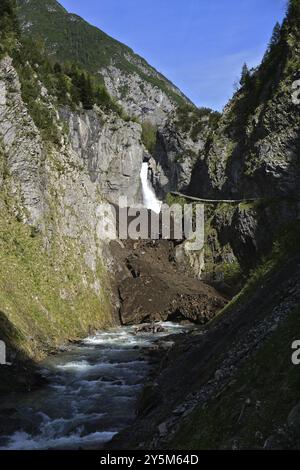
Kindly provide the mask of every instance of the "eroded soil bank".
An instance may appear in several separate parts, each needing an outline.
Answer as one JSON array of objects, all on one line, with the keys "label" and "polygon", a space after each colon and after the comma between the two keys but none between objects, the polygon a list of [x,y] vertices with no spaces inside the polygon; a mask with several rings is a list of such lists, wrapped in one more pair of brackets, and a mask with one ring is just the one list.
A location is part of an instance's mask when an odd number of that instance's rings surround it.
[{"label": "eroded soil bank", "polygon": [[160,240],[158,241],[126,241],[126,243],[114,242],[112,250],[119,266],[124,266],[117,273],[118,288],[120,300],[120,320],[122,324],[129,325],[152,321],[189,321],[201,325],[205,324],[214,317],[219,310],[225,306],[228,300],[213,287],[204,282],[194,278],[182,271],[176,260],[174,242]]}]

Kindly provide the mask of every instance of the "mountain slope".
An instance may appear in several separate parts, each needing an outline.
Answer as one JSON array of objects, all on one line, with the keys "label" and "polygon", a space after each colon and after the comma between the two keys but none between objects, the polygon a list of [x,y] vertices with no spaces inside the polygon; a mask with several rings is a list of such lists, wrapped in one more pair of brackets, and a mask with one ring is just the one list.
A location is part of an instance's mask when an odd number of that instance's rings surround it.
[{"label": "mountain slope", "polygon": [[134,53],[132,49],[112,38],[97,28],[89,24],[78,16],[67,12],[56,0],[18,0],[20,22],[23,33],[32,37],[39,38],[44,41],[48,53],[61,62],[68,61],[78,63],[88,71],[104,81],[110,93],[118,99],[127,112],[133,115],[146,118],[158,124],[165,120],[167,114],[174,109],[175,105],[183,104],[190,101],[173,84],[151,66],[142,58]]},{"label": "mountain slope", "polygon": [[299,47],[300,33],[300,2],[296,0],[290,2],[287,16],[284,21],[279,34],[272,42],[259,68],[249,72],[243,85],[226,107],[217,129],[211,136],[195,167],[190,187],[190,193],[196,196],[216,198],[268,197],[297,199],[300,179],[299,152],[300,148],[299,131],[299,105],[293,101],[293,86],[300,77],[300,51]]},{"label": "mountain slope", "polygon": [[226,107],[216,127],[210,134],[195,163],[188,191],[191,196],[210,199],[253,199],[252,203],[232,205],[230,210],[222,205],[215,210],[212,219],[212,225],[217,234],[217,242],[223,249],[230,245],[235,256],[247,270],[252,269],[260,258],[269,252],[276,237],[299,218],[300,153],[300,135],[299,106],[293,97],[299,79],[300,61],[300,0],[290,0],[286,17],[279,31],[272,39],[261,65],[256,69],[249,71],[240,88]]}]

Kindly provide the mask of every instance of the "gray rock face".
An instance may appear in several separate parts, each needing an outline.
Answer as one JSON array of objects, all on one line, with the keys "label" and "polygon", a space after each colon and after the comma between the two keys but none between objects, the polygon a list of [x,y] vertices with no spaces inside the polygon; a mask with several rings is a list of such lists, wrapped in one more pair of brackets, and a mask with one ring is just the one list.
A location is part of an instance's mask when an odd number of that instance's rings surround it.
[{"label": "gray rock face", "polygon": [[[5,58],[1,61],[0,68],[0,137],[2,141],[6,156],[6,164],[14,181],[14,185],[11,188],[12,195],[22,199],[22,206],[28,213],[27,217],[29,223],[33,223],[38,225],[42,223],[42,216],[48,206],[44,196],[46,188],[45,155],[41,138],[37,129],[29,115],[22,101],[20,90],[20,85],[17,74],[12,65],[12,60],[9,58]],[[15,206],[15,211],[24,221],[26,217],[24,211],[20,212],[17,206]]]},{"label": "gray rock face", "polygon": [[287,224],[294,223],[299,219],[299,197],[300,177],[299,154],[300,149],[299,116],[299,105],[292,100],[293,84],[299,77],[299,72],[291,72],[299,62],[299,48],[295,46],[299,34],[297,23],[291,22],[290,26],[286,23],[286,39],[282,46],[285,52],[276,56],[276,72],[273,64],[267,61],[251,76],[252,83],[238,91],[225,109],[217,128],[208,140],[193,169],[188,191],[190,195],[208,199],[239,199],[252,198],[260,200],[262,204],[244,205],[236,208],[233,213],[215,214],[214,225],[220,240],[230,244],[234,253],[241,263],[249,267],[257,262],[261,255],[265,255],[271,251],[274,240]]},{"label": "gray rock face", "polygon": [[[136,73],[124,74],[121,70],[114,66],[109,67],[101,70],[107,88],[110,94],[116,98],[118,102],[130,116],[135,116],[139,118],[143,121],[146,120],[156,125],[161,125],[165,123],[169,115],[176,107],[175,102],[164,92],[158,87],[142,79],[142,77]],[[175,92],[180,94],[179,89]]]},{"label": "gray rock face", "polygon": [[278,236],[287,225],[299,219],[300,215],[300,208],[297,202],[281,200],[270,205],[267,201],[259,204],[237,205],[225,210],[219,209],[213,215],[212,223],[217,233],[219,243],[221,247],[230,246],[235,257],[239,262],[241,266],[247,270],[252,269],[256,264],[258,259],[262,258],[265,254],[269,252],[273,245],[274,237]]},{"label": "gray rock face", "polygon": [[[113,260],[107,244],[102,239],[101,232],[102,214],[100,208],[104,200],[99,188],[100,175],[93,170],[90,152],[86,154],[87,166],[84,165],[84,148],[91,152],[93,142],[88,139],[89,132],[87,124],[95,115],[78,117],[76,123],[83,128],[80,133],[73,132],[73,148],[65,135],[61,135],[61,145],[55,146],[42,140],[41,136],[28,112],[21,95],[18,76],[10,58],[3,58],[0,64],[0,138],[2,142],[1,157],[1,190],[5,191],[11,209],[18,220],[34,227],[41,234],[45,250],[50,251],[52,246],[58,246],[59,250],[53,257],[53,264],[64,258],[68,264],[76,257],[77,262],[77,271],[80,275],[79,289],[96,294],[100,300],[105,296],[112,297],[112,302],[117,309],[118,301],[109,282],[109,271],[113,271]],[[105,166],[105,157],[117,160],[120,164],[115,163],[115,176],[122,167],[120,178],[130,178],[132,158],[129,158],[128,169],[122,159],[126,155],[118,154],[124,134],[116,132],[113,136],[107,128],[104,133],[107,137],[107,152],[100,163]],[[129,126],[127,141],[137,142],[134,137],[138,130]],[[68,279],[61,287],[61,299],[68,298]],[[142,159],[142,150],[137,144],[136,157]],[[99,154],[95,153],[97,159],[103,150],[100,137]],[[132,179],[125,188],[134,184]],[[106,316],[102,322],[111,321]],[[139,191],[132,191],[132,198]],[[96,122],[92,122],[92,128],[96,128]],[[62,126],[62,121],[58,120],[57,124]],[[71,116],[71,120],[76,120],[75,116]],[[0,204],[3,202],[1,193]],[[74,143],[78,136],[77,145]]]},{"label": "gray rock face", "polygon": [[[247,198],[251,197],[288,198],[298,199],[298,190],[300,182],[300,174],[298,161],[299,147],[299,105],[295,105],[292,100],[292,83],[296,76],[287,76],[283,78],[280,87],[284,91],[279,92],[279,84],[267,103],[259,103],[256,108],[249,112],[246,107],[247,92],[241,90],[227,106],[221,119],[219,127],[210,143],[201,154],[194,168],[189,192],[195,196],[217,198]],[[268,83],[263,92],[268,93]]]},{"label": "gray rock face", "polygon": [[133,122],[125,122],[113,115],[106,115],[100,111],[85,111],[80,114],[72,113],[69,109],[64,109],[60,111],[61,118],[68,124],[70,142],[73,150],[82,161],[89,174],[91,182],[96,184],[102,196],[111,202],[118,204],[120,196],[126,196],[130,205],[141,201],[140,169],[141,169],[145,151],[141,141],[141,126]]},{"label": "gray rock face", "polygon": [[174,122],[174,113],[169,119],[164,126],[159,128],[157,141],[154,153],[150,161],[150,168],[152,171],[152,183],[159,197],[163,198],[171,191],[177,191],[186,192],[190,183],[193,168],[199,154],[203,149],[205,142],[204,138],[199,137],[198,141],[193,141],[188,133],[185,133],[179,130]]}]

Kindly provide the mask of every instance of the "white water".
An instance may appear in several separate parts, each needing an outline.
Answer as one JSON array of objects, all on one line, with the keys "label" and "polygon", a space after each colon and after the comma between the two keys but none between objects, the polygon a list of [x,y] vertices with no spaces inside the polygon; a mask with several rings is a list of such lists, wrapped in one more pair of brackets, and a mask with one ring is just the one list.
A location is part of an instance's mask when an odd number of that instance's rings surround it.
[{"label": "white water", "polygon": [[180,334],[188,328],[170,323],[162,323],[167,332],[154,334],[136,333],[133,327],[121,327],[99,333],[86,339],[79,344],[70,346],[66,352],[49,358],[43,363],[43,373],[49,379],[49,384],[36,391],[9,397],[5,407],[15,410],[13,416],[7,419],[8,432],[0,435],[0,450],[59,449],[100,449],[118,433],[134,421],[136,401],[151,367],[147,352],[158,339],[166,338],[170,334]]},{"label": "white water", "polygon": [[158,214],[160,213],[162,203],[157,199],[154,191],[150,182],[148,178],[148,162],[147,164],[146,162],[142,164],[142,167],[140,175],[142,184],[143,196],[143,202],[145,207],[150,210]]}]

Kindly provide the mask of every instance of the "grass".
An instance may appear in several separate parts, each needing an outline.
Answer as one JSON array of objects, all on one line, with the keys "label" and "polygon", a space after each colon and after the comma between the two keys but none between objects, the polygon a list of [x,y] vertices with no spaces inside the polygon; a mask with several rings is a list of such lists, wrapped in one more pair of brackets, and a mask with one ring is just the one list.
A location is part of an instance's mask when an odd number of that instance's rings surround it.
[{"label": "grass", "polygon": [[[64,341],[81,337],[91,330],[104,327],[112,324],[108,277],[104,268],[99,260],[96,274],[89,271],[84,262],[83,256],[79,251],[77,242],[58,235],[54,237],[49,249],[45,251],[43,238],[39,231],[29,226],[25,225],[13,215],[10,208],[11,198],[2,191],[0,195],[0,309],[2,321],[0,328],[0,335],[2,339],[6,340],[11,348],[23,351],[26,356],[32,358],[38,358]],[[96,279],[101,279],[101,287],[99,293],[95,292],[92,287]],[[10,331],[14,332],[12,336]]]},{"label": "grass", "polygon": [[253,291],[259,286],[266,277],[271,275],[286,259],[295,255],[299,250],[300,226],[300,221],[295,222],[288,225],[289,226],[282,227],[273,244],[273,247],[269,255],[265,257],[257,267],[250,272],[249,278],[245,286],[242,290],[225,308],[221,313],[222,315],[229,309],[235,308],[239,304],[245,301],[246,298],[250,296]]},{"label": "grass", "polygon": [[293,365],[291,361],[292,350],[291,346],[293,341],[299,337],[300,331],[300,305],[288,317],[255,355],[249,359],[240,370],[231,386],[224,391],[217,398],[210,401],[205,409],[201,408],[196,409],[188,420],[179,431],[172,442],[172,448],[196,450],[205,449],[230,448],[233,442],[237,441],[240,448],[259,448],[270,435],[285,424],[289,413],[299,400],[300,377],[298,368]]}]

